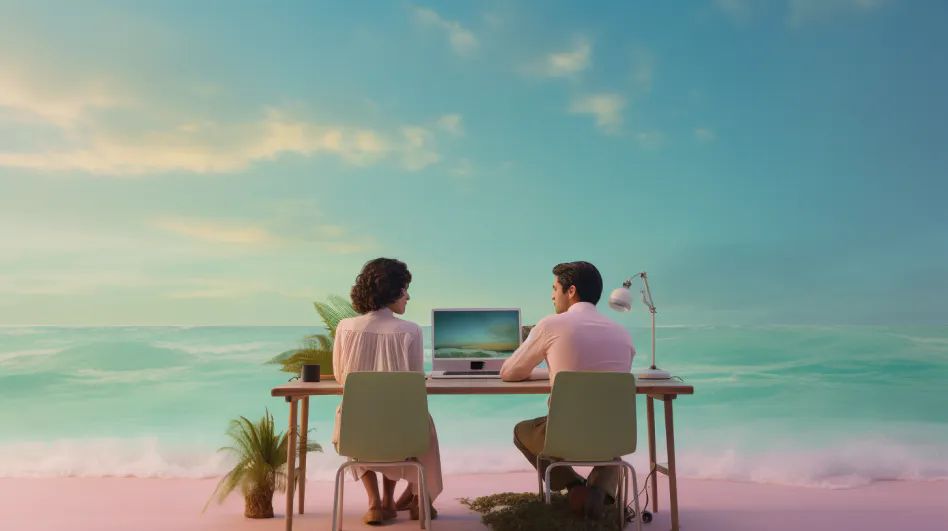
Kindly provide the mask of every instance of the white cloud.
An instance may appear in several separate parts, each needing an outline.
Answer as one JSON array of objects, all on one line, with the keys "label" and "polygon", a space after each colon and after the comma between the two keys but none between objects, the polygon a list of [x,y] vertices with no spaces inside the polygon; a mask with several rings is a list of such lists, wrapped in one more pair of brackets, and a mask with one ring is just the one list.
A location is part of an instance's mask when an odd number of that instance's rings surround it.
[{"label": "white cloud", "polygon": [[711,129],[707,128],[697,128],[694,130],[694,134],[697,139],[702,142],[710,142],[716,139],[716,135]]},{"label": "white cloud", "polygon": [[463,129],[461,124],[463,117],[459,114],[448,114],[440,117],[437,123],[440,128],[450,133],[458,135],[463,133]]},{"label": "white cloud", "polygon": [[591,66],[592,43],[582,37],[574,40],[572,49],[565,51],[560,51],[549,54],[537,64],[527,68],[528,73],[550,77],[574,77]]},{"label": "white cloud", "polygon": [[[313,122],[301,117],[306,111],[298,108],[263,108],[260,119],[238,121],[216,120],[200,111],[187,113],[179,104],[170,107],[154,102],[148,103],[118,94],[105,83],[85,83],[80,79],[60,79],[46,84],[44,76],[14,76],[0,68],[0,118],[50,125],[54,130],[37,139],[36,147],[0,148],[0,167],[49,172],[71,172],[110,177],[131,177],[149,174],[179,172],[203,174],[242,172],[256,164],[288,156],[311,157],[321,155],[335,156],[352,165],[363,167],[389,160],[412,160],[403,167],[420,169],[441,159],[435,148],[435,135],[426,135],[420,146],[417,137],[402,134],[403,126],[383,129]],[[462,116],[449,113],[438,120],[436,131],[462,134]],[[117,123],[95,109],[121,107],[122,122]],[[75,87],[75,91],[58,90],[61,86]]]},{"label": "white cloud", "polygon": [[211,122],[192,122],[170,129],[137,134],[122,134],[101,126],[94,127],[75,148],[41,152],[0,152],[0,166],[43,171],[76,171],[115,177],[169,172],[216,173],[239,172],[256,162],[275,159],[284,154],[311,156],[320,152],[334,154],[355,165],[363,166],[378,161],[390,148],[377,132],[370,130],[350,129],[319,125],[287,117],[280,111],[270,109],[265,119],[255,123],[222,125]]},{"label": "white cloud", "polygon": [[285,155],[312,156],[319,154],[332,154],[355,166],[366,166],[380,162],[391,155],[400,153],[406,158],[416,161],[423,157],[425,162],[404,165],[409,169],[420,169],[441,159],[434,149],[433,135],[421,142],[414,136],[391,138],[383,132],[370,129],[322,125],[293,118],[280,110],[270,109],[263,120],[241,124],[221,124],[197,120],[169,129],[137,134],[119,133],[101,125],[92,127],[86,135],[71,134],[77,146],[43,151],[23,152],[0,151],[0,166],[40,171],[77,171],[101,176],[124,177],[156,173],[183,172],[203,174],[241,172],[256,163],[273,160]]},{"label": "white cloud", "polygon": [[164,219],[153,222],[154,227],[179,235],[185,236],[210,243],[223,244],[248,245],[254,246],[263,245],[271,245],[279,243],[282,239],[271,233],[262,227],[253,225],[240,225],[226,224],[219,221],[209,220]]},{"label": "white cloud", "polygon": [[281,248],[295,248],[312,247],[327,250],[334,254],[348,254],[365,251],[375,246],[375,240],[369,237],[358,237],[348,234],[348,230],[343,226],[330,224],[302,225],[282,220],[281,227],[267,221],[249,222],[238,222],[213,219],[189,218],[178,217],[159,219],[151,222],[151,226],[171,234],[206,243],[254,248],[263,250]]},{"label": "white cloud", "polygon": [[96,109],[119,107],[130,104],[128,97],[118,95],[116,89],[101,81],[68,84],[68,90],[61,89],[62,85],[52,83],[46,86],[41,86],[35,83],[25,83],[23,75],[15,75],[12,65],[0,64],[0,121],[33,122],[51,123],[60,127],[71,127],[84,115]]},{"label": "white cloud", "polygon": [[585,95],[574,99],[569,109],[572,114],[587,114],[595,117],[597,127],[609,133],[617,132],[623,122],[623,111],[626,105],[626,99],[617,93],[600,93]]},{"label": "white cloud", "polygon": [[645,131],[635,133],[634,138],[641,149],[648,150],[650,151],[659,149],[665,144],[665,135],[659,131]]},{"label": "white cloud", "polygon": [[431,27],[437,28],[445,32],[453,49],[457,52],[463,54],[468,54],[477,49],[478,42],[474,34],[469,30],[463,27],[459,22],[445,19],[432,9],[420,7],[413,7],[414,19],[420,24]]},{"label": "white cloud", "polygon": [[441,156],[430,147],[433,142],[433,134],[429,129],[421,127],[406,127],[402,129],[402,134],[407,141],[407,146],[403,152],[403,167],[410,171],[418,171],[427,167],[440,161]]}]

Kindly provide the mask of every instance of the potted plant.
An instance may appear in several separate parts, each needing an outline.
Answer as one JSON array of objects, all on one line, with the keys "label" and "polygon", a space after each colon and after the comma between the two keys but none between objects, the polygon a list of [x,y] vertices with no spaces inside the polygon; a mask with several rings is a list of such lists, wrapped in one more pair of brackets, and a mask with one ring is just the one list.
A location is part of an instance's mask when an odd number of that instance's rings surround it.
[{"label": "potted plant", "polygon": [[[220,481],[204,508],[205,511],[216,493],[219,504],[239,486],[245,499],[244,516],[248,518],[270,518],[274,517],[272,499],[275,491],[285,492],[286,486],[288,436],[283,433],[274,433],[273,417],[268,412],[256,425],[243,416],[230,421],[228,435],[234,442],[233,446],[223,447],[219,451],[231,451],[238,459],[237,464]],[[299,451],[314,452],[321,452],[323,448],[317,443],[308,443],[305,449],[300,447]]]},{"label": "potted plant", "polygon": [[321,379],[333,378],[332,360],[333,344],[337,325],[342,319],[360,315],[354,309],[349,300],[339,296],[330,295],[325,302],[315,302],[314,305],[323,322],[328,333],[311,335],[303,338],[303,347],[286,351],[271,359],[268,363],[282,364],[281,371],[292,373],[299,375],[304,364],[320,364]]}]

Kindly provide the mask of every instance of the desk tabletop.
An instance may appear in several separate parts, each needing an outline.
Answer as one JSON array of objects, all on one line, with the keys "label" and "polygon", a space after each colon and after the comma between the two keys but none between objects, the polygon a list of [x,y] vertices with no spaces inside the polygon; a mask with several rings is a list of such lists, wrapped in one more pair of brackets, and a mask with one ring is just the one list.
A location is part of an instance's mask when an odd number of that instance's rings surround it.
[{"label": "desk tabletop", "polygon": [[[435,379],[426,379],[428,394],[435,395],[486,394],[549,394],[551,389],[550,380],[530,380],[518,382],[505,382],[499,379],[472,378],[468,379]],[[343,395],[343,386],[334,379],[324,380],[317,382],[306,382],[296,381],[278,385],[271,390],[271,396],[278,397],[296,396]],[[652,380],[638,379],[637,384],[637,394],[656,395],[670,395],[693,394],[694,390],[692,385],[674,380]]]}]

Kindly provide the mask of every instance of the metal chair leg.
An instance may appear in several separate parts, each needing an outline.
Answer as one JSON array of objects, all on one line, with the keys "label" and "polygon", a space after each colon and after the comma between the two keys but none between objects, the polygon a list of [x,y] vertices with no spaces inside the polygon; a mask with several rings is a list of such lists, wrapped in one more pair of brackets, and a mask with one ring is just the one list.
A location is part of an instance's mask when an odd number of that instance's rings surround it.
[{"label": "metal chair leg", "polygon": [[343,477],[345,472],[348,468],[349,463],[347,462],[340,466],[337,472],[335,481],[332,531],[341,531],[343,510],[342,510],[344,486],[344,482]]},{"label": "metal chair leg", "polygon": [[425,475],[425,470],[422,464],[416,461],[415,463],[419,470],[419,481],[420,489],[419,504],[420,516],[424,515],[419,519],[423,521],[422,528],[429,530],[431,529],[431,503],[429,493],[427,487],[427,481]]},{"label": "metal chair leg", "polygon": [[636,527],[637,531],[642,531],[642,514],[638,494],[639,491],[637,483],[637,476],[634,467],[630,464],[623,461],[622,466],[626,468],[631,473],[632,481],[632,493],[636,518]]},{"label": "metal chair leg", "polygon": [[538,456],[537,459],[536,466],[538,485],[538,497],[543,499],[544,493],[543,489],[544,481],[543,483],[542,462],[542,458]]},{"label": "metal chair leg", "polygon": [[418,491],[416,495],[418,499],[418,504],[420,525],[422,529],[426,529],[425,520],[426,522],[426,510],[425,503],[426,487],[421,469],[417,469],[417,479]]},{"label": "metal chair leg", "polygon": [[551,504],[551,490],[550,483],[551,473],[552,469],[559,464],[556,462],[552,462],[546,469],[545,473],[544,480],[545,485],[544,490],[545,497],[544,498],[547,505]]}]

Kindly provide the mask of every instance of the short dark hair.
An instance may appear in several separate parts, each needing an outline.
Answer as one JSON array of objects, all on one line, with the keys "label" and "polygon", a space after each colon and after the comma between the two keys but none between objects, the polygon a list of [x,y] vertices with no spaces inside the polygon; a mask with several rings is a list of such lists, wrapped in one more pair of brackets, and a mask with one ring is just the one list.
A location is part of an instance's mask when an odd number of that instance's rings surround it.
[{"label": "short dark hair", "polygon": [[603,285],[601,274],[593,264],[583,261],[576,261],[556,265],[552,271],[559,281],[564,293],[568,290],[570,286],[575,286],[580,301],[597,305],[602,295]]},{"label": "short dark hair", "polygon": [[405,263],[395,259],[385,258],[378,258],[369,261],[365,264],[356,279],[355,283],[350,292],[350,297],[354,310],[361,314],[379,310],[393,303],[402,296],[402,290],[407,288],[413,278]]}]

